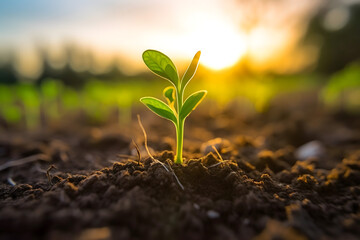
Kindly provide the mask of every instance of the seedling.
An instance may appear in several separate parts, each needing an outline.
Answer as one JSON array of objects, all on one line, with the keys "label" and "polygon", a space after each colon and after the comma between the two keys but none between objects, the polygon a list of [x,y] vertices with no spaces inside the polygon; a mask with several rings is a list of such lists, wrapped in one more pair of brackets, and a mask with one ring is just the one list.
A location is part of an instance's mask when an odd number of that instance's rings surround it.
[{"label": "seedling", "polygon": [[184,125],[185,120],[189,114],[193,111],[206,95],[208,91],[204,90],[198,91],[190,95],[184,102],[183,99],[184,91],[187,85],[194,75],[197,69],[201,52],[199,51],[196,53],[192,61],[183,76],[181,80],[180,80],[176,66],[174,64],[168,56],[156,50],[146,50],[142,56],[143,60],[150,70],[159,76],[169,81],[173,86],[166,87],[163,92],[163,94],[167,101],[167,104],[160,100],[153,97],[144,97],[139,100],[148,107],[152,111],[159,116],[169,120],[175,124],[177,139],[177,144],[175,162],[180,164],[183,162],[182,153],[183,147]]}]

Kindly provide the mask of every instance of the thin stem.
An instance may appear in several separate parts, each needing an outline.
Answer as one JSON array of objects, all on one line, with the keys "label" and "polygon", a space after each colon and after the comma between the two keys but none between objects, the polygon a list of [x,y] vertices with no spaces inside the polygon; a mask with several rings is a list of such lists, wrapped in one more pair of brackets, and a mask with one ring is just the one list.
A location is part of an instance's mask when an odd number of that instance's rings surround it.
[{"label": "thin stem", "polygon": [[176,93],[177,109],[178,117],[179,119],[180,112],[182,107],[183,101],[183,91],[181,89],[177,89]]},{"label": "thin stem", "polygon": [[43,161],[50,161],[49,156],[44,154],[37,154],[30,156],[16,160],[9,161],[1,165],[0,166],[0,171],[7,169],[7,168],[19,166],[24,164],[40,160]]},{"label": "thin stem", "polygon": [[183,145],[184,127],[184,120],[179,120],[178,118],[178,122],[176,130],[177,140],[177,145],[176,154],[175,163],[182,164],[183,162],[182,153],[183,149]]},{"label": "thin stem", "polygon": [[180,114],[183,102],[183,91],[180,89],[178,89],[176,98],[177,102],[177,112],[178,112],[176,128],[177,142],[176,155],[175,159],[175,163],[182,164],[183,162],[182,156],[183,146],[184,126],[184,119],[180,119]]}]

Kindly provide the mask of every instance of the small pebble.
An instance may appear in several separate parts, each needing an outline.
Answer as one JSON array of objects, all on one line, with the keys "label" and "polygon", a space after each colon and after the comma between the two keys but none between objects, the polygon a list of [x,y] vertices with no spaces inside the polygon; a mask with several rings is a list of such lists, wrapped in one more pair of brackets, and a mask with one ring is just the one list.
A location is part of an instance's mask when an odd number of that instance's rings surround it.
[{"label": "small pebble", "polygon": [[199,210],[200,208],[200,206],[196,203],[194,203],[193,206],[196,210]]},{"label": "small pebble", "polygon": [[301,160],[305,160],[311,157],[322,157],[325,153],[325,148],[321,142],[316,140],[307,143],[301,146],[296,150],[295,154],[296,158],[300,159]]},{"label": "small pebble", "polygon": [[219,217],[221,215],[219,213],[213,210],[209,210],[207,211],[207,215],[210,219],[214,219]]},{"label": "small pebble", "polygon": [[15,186],[16,184],[16,182],[10,177],[8,178],[7,179],[8,183],[12,186]]}]

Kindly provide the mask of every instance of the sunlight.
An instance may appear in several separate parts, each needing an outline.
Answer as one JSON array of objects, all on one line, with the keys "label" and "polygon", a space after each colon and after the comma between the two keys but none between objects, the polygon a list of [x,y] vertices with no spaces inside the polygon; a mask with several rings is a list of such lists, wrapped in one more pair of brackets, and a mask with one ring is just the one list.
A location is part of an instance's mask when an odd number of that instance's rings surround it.
[{"label": "sunlight", "polygon": [[259,26],[251,31],[248,36],[249,46],[249,52],[251,56],[252,60],[256,65],[265,66],[272,63],[270,62],[279,56],[282,51],[284,51],[286,47],[290,44],[290,40],[293,33],[288,31],[271,28],[267,27]]},{"label": "sunlight", "polygon": [[[240,60],[244,55],[246,51],[246,46],[242,39],[237,36],[231,37],[218,36],[218,39],[215,38],[210,41],[204,42],[203,50],[202,63],[206,66],[210,68],[215,70],[219,70],[225,68],[230,67]],[[221,40],[222,44],[218,44]]]},{"label": "sunlight", "polygon": [[219,70],[224,68],[231,67],[243,57],[247,50],[246,43],[246,36],[240,32],[235,24],[219,18],[217,20],[214,16],[208,15],[197,16],[196,19],[191,19],[187,27],[191,27],[191,32],[187,33],[192,36],[191,38],[191,42],[188,43],[189,46],[194,45],[201,46],[202,55],[201,62],[205,66],[215,70]]}]

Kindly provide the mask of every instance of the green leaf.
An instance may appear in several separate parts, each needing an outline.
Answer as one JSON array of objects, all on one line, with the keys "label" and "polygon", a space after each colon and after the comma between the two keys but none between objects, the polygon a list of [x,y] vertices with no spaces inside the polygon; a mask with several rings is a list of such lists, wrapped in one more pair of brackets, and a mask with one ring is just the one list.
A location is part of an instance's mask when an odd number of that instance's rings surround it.
[{"label": "green leaf", "polygon": [[174,109],[175,97],[175,88],[171,86],[164,88],[163,94],[167,101],[169,106]]},{"label": "green leaf", "polygon": [[201,51],[198,51],[195,55],[192,61],[184,74],[182,79],[181,82],[181,88],[182,92],[184,90],[186,86],[193,77],[197,69],[199,63],[199,59],[201,54]]},{"label": "green leaf", "polygon": [[207,93],[207,91],[206,90],[202,90],[197,92],[196,92],[189,96],[185,101],[181,109],[180,114],[180,119],[184,119],[193,111],[206,95]]},{"label": "green leaf", "polygon": [[150,70],[154,72],[156,74],[170,81],[176,87],[178,87],[179,83],[179,79],[178,74],[176,67],[169,57],[162,53],[158,51],[154,50],[145,50],[142,56],[143,60]]},{"label": "green leaf", "polygon": [[172,121],[176,124],[177,120],[175,115],[173,111],[170,107],[160,100],[153,97],[144,97],[139,100],[144,104],[152,111],[159,116]]}]

